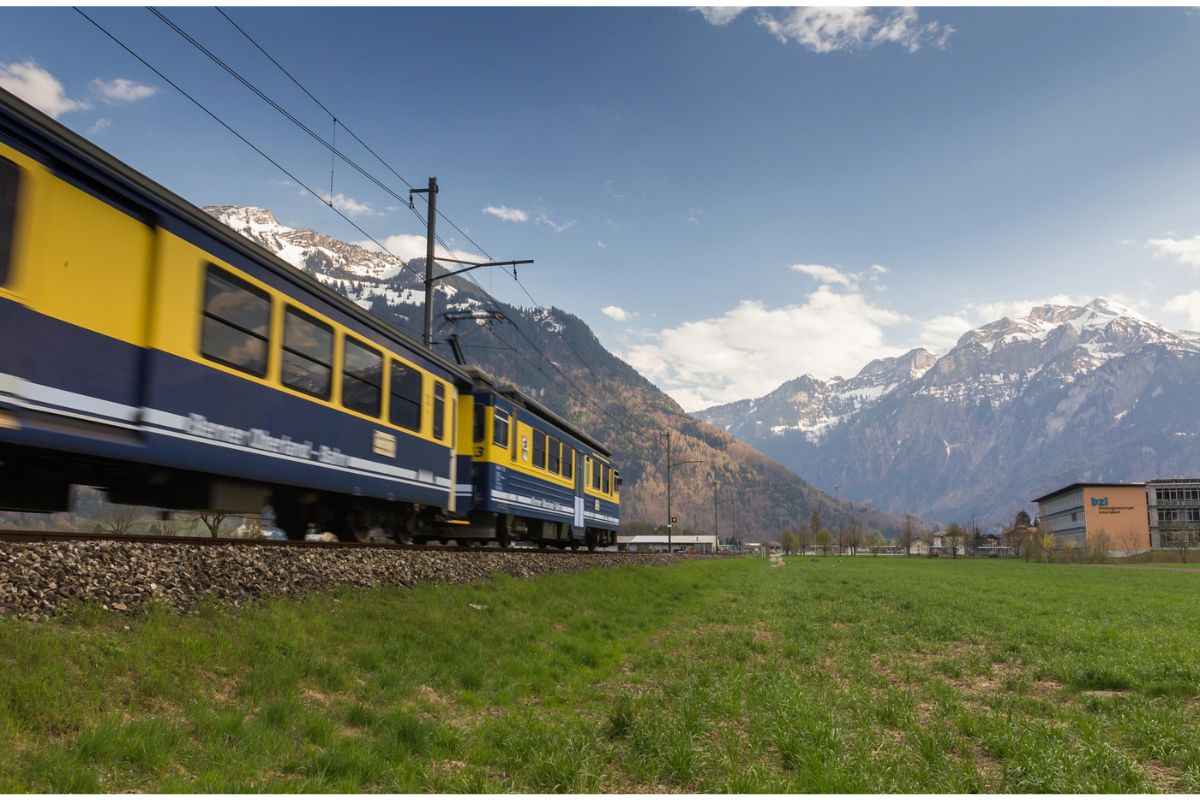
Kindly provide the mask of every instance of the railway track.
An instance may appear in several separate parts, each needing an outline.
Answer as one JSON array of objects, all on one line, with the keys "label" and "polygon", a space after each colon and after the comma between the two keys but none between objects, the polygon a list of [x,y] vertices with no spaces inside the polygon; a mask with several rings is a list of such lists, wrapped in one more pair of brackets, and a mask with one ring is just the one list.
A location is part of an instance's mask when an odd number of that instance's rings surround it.
[{"label": "railway track", "polygon": [[434,552],[484,552],[517,554],[528,553],[571,555],[626,555],[634,558],[637,554],[619,552],[614,550],[599,550],[590,552],[582,548],[577,550],[553,548],[500,548],[489,543],[476,546],[430,544],[408,544],[363,542],[221,538],[201,536],[176,536],[133,534],[112,534],[69,531],[33,531],[0,529],[0,542],[27,543],[55,543],[77,541],[109,541],[144,544],[183,544],[203,546],[289,547],[293,548],[336,549],[364,548],[374,550],[392,550]]}]

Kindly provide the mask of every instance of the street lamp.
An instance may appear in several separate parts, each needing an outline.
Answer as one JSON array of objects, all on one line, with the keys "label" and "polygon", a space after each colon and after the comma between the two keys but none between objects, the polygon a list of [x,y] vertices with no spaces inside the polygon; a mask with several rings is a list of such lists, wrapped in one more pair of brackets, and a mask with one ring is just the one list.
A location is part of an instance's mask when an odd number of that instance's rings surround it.
[{"label": "street lamp", "polygon": [[673,551],[672,535],[673,531],[672,500],[672,493],[671,470],[681,465],[696,463],[704,463],[703,460],[686,460],[672,463],[671,459],[670,436],[670,429],[664,432],[666,438],[666,450],[667,466],[666,473],[667,481],[668,553]]}]

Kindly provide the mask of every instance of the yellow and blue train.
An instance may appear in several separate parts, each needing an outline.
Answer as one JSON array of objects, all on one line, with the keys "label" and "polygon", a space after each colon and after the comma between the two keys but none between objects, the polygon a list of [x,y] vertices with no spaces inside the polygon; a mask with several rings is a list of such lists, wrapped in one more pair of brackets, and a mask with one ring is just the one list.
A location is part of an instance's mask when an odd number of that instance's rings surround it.
[{"label": "yellow and blue train", "polygon": [[619,520],[619,475],[604,445],[511,387],[498,386],[480,371],[444,359],[21,101],[0,89],[0,508],[29,511],[66,510],[71,483],[103,487],[114,502],[178,509],[259,513],[268,505],[287,536],[298,539],[315,528],[352,540],[381,535],[398,541],[529,541],[545,546],[604,546],[614,543]]}]

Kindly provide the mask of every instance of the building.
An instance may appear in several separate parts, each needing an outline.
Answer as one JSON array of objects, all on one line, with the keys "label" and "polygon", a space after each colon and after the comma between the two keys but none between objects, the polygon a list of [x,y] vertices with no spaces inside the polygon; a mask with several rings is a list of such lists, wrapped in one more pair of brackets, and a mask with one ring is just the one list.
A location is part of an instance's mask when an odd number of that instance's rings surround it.
[{"label": "building", "polygon": [[1200,479],[1192,478],[1153,479],[1146,485],[1150,544],[1154,548],[1200,547]]},{"label": "building", "polygon": [[[668,538],[666,534],[639,534],[631,536],[618,535],[618,549],[622,551],[637,552],[666,552],[668,548]],[[713,534],[675,534],[670,537],[670,547],[676,552],[717,553],[717,537]]]},{"label": "building", "polygon": [[1094,542],[1102,538],[1107,541],[1108,549],[1132,551],[1144,550],[1152,545],[1147,506],[1147,485],[1142,483],[1075,483],[1032,500],[1038,504],[1038,519],[1041,527],[1054,534],[1057,547],[1084,547],[1090,538]]}]

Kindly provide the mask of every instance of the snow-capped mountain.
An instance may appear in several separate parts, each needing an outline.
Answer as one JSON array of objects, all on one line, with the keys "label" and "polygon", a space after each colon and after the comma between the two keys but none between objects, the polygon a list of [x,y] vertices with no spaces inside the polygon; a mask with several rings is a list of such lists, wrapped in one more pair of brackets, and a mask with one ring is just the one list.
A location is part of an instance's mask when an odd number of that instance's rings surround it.
[{"label": "snow-capped mountain", "polygon": [[[611,448],[623,474],[622,520],[638,531],[660,522],[666,507],[666,482],[662,472],[660,425],[669,424],[677,432],[671,443],[683,457],[704,460],[708,471],[674,476],[674,507],[683,528],[707,529],[711,522],[711,479],[740,490],[737,535],[771,529],[779,523],[777,508],[787,506],[799,521],[815,510],[832,526],[852,516],[879,530],[894,531],[902,523],[897,517],[830,498],[729,435],[686,416],[674,402],[624,362],[607,352],[582,320],[558,308],[521,308],[491,299],[472,282],[453,276],[436,284],[435,342],[451,331],[440,315],[443,310],[483,307],[500,312],[507,320],[492,327],[482,322],[460,323],[457,331],[468,360],[506,383],[511,383],[596,436]],[[204,211],[387,321],[418,337],[423,315],[423,257],[407,262],[308,229],[296,230],[280,224],[268,210],[235,206],[209,206]],[[728,536],[732,522],[722,518],[720,530]],[[443,355],[451,356],[445,345],[438,345]]]},{"label": "snow-capped mountain", "polygon": [[[377,302],[392,308],[411,324],[419,318],[404,306],[423,306],[424,298],[423,278],[424,270],[423,259],[409,264],[393,256],[339,240],[311,229],[295,229],[282,225],[267,209],[230,205],[213,205],[202,209],[208,214],[326,284],[331,285],[368,311]],[[439,282],[434,289],[448,308],[463,309],[481,305],[480,298],[472,295],[471,287],[451,280]]]},{"label": "snow-capped mountain", "polygon": [[871,363],[855,379],[823,381],[807,376],[790,381],[763,398],[712,408],[697,414],[753,445],[824,488],[895,512],[908,511],[943,519],[974,514],[994,522],[1045,491],[1076,480],[1138,480],[1157,476],[1200,473],[1200,418],[1194,413],[1200,388],[1200,336],[1167,329],[1103,297],[1083,306],[1041,305],[1021,319],[1002,319],[965,333],[951,350],[938,358],[923,350]]}]

